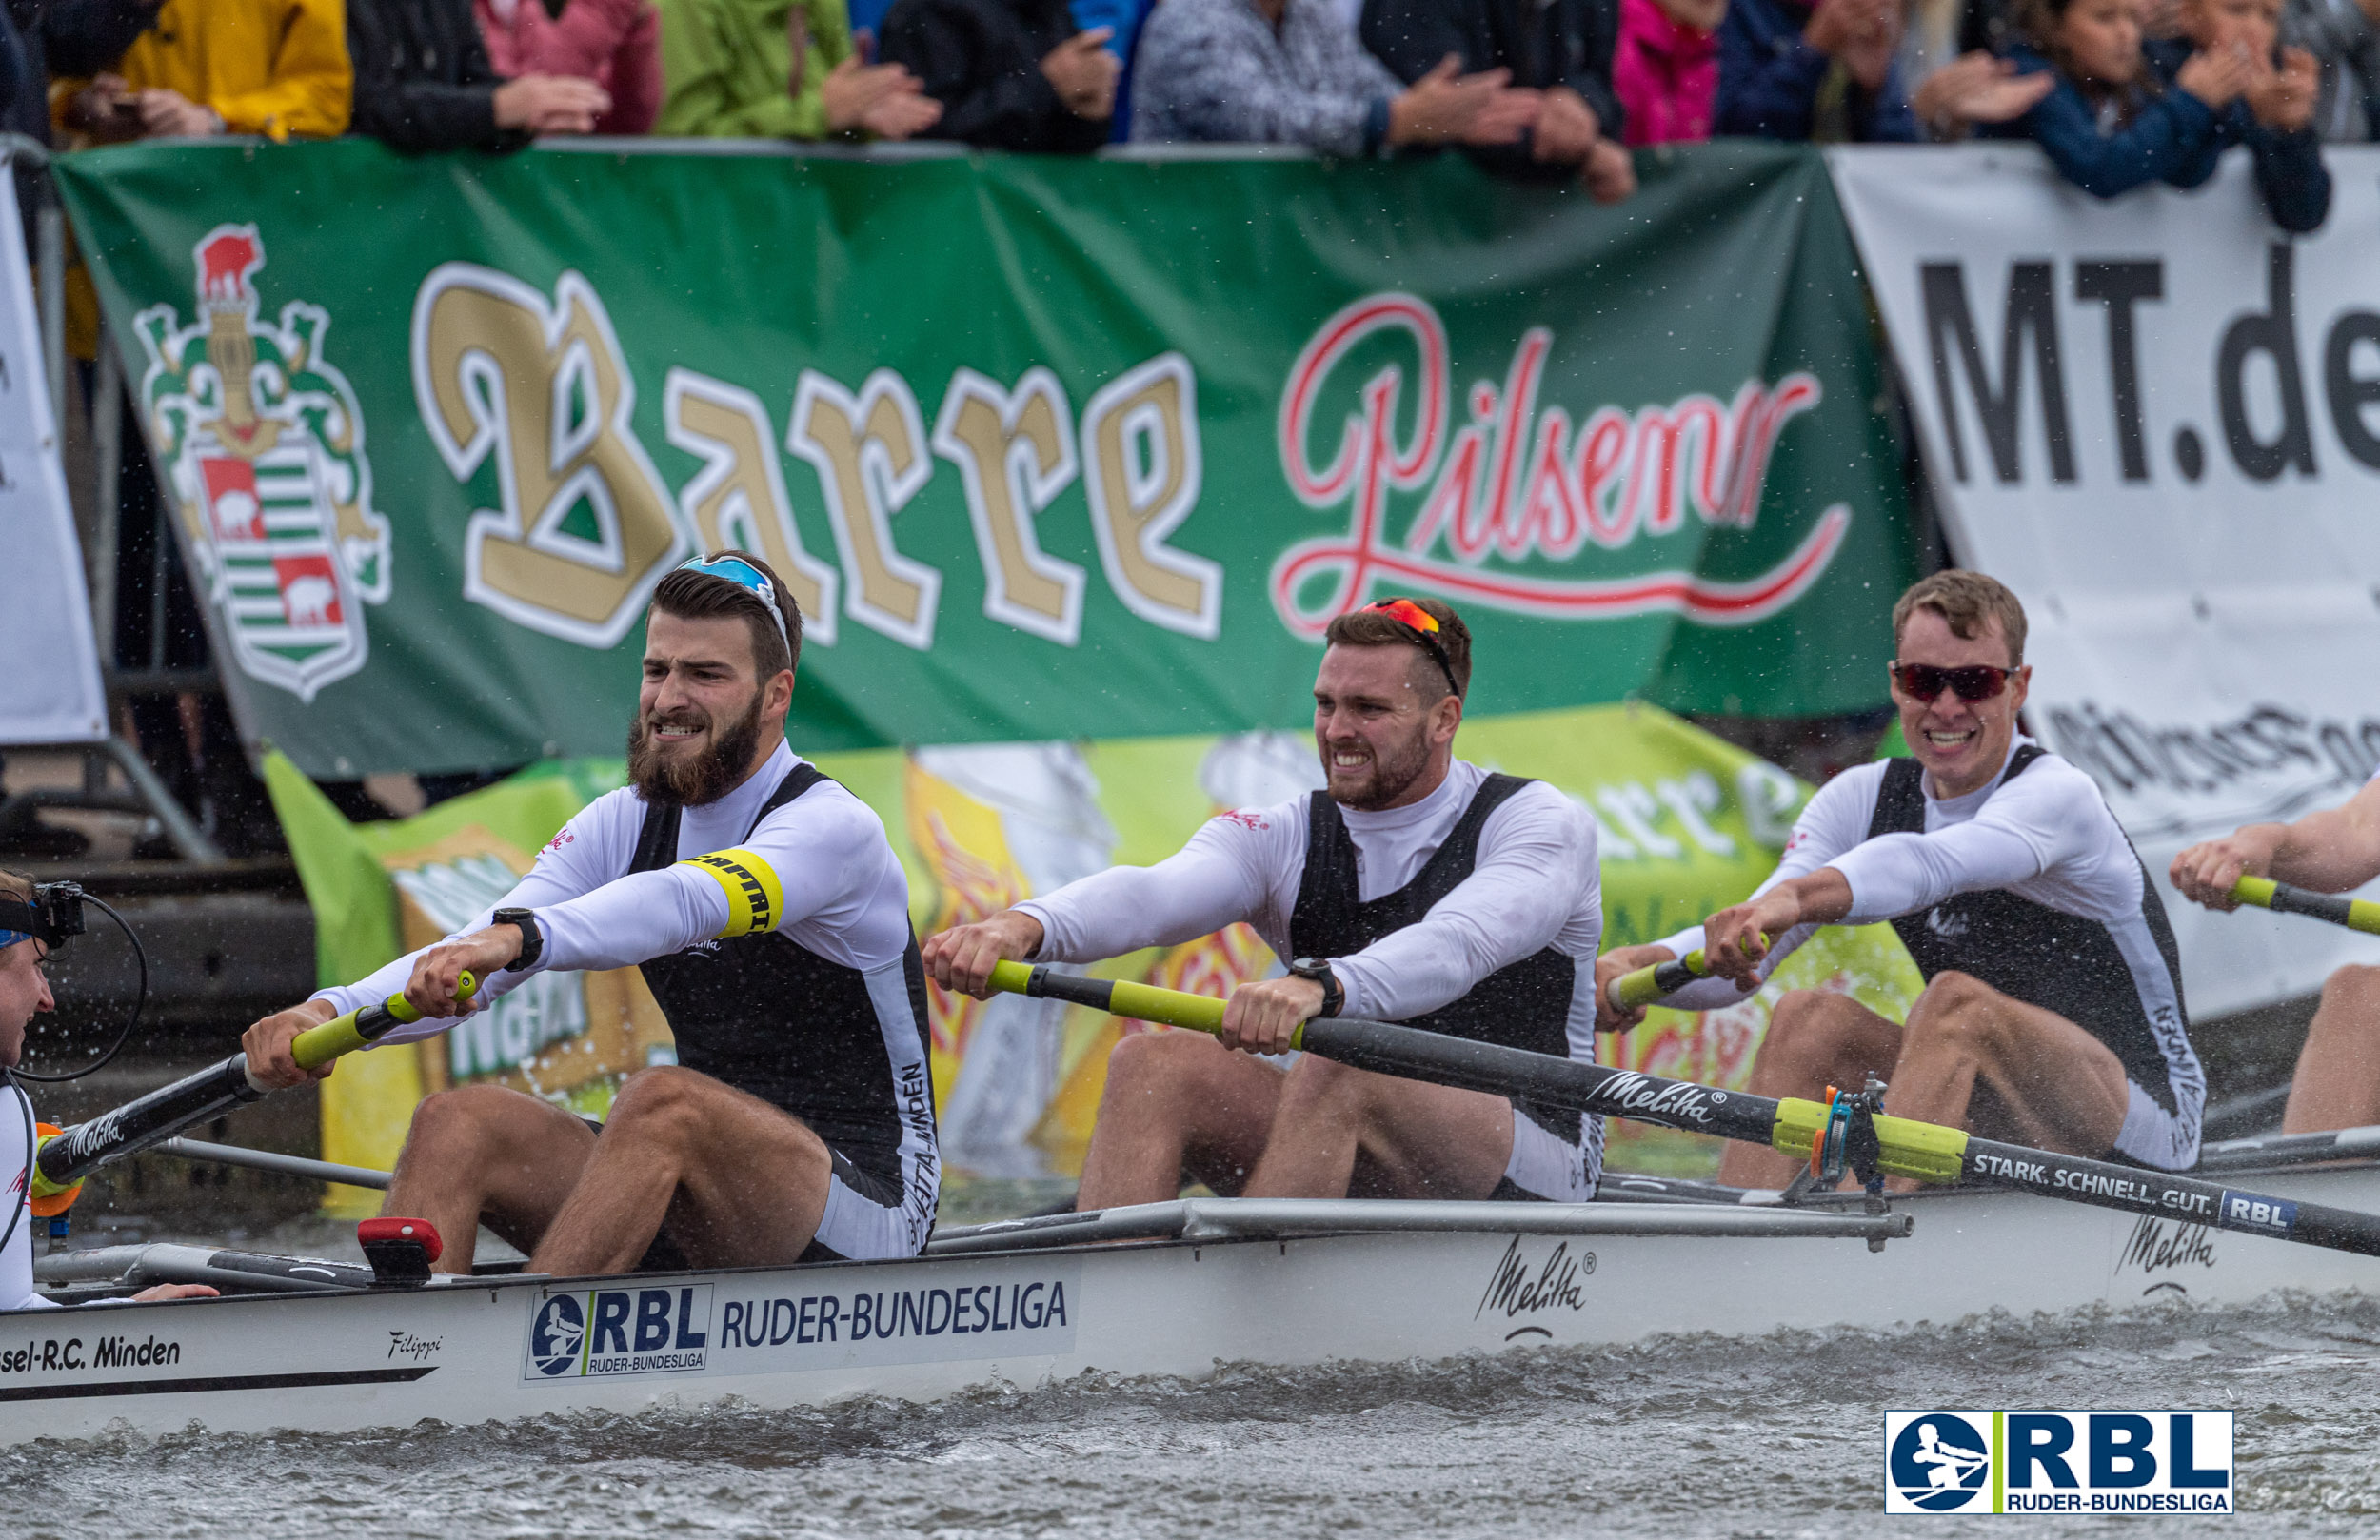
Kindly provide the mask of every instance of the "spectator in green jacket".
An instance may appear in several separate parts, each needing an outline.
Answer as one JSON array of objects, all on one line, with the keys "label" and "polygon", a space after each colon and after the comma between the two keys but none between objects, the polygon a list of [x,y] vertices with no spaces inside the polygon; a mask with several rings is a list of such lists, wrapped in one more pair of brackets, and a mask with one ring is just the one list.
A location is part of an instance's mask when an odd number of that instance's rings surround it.
[{"label": "spectator in green jacket", "polygon": [[666,136],[769,137],[817,140],[839,134],[904,140],[933,126],[942,110],[909,71],[898,65],[864,66],[853,46],[844,0],[658,0],[666,96],[653,132]]}]

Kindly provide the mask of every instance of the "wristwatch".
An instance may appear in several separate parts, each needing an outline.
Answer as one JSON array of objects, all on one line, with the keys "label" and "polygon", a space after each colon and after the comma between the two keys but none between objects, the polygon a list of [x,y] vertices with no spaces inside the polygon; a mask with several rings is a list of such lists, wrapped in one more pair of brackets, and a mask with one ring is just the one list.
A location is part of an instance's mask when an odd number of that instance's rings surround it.
[{"label": "wristwatch", "polygon": [[1325,995],[1318,1016],[1323,1017],[1336,1017],[1344,1006],[1345,996],[1343,987],[1335,976],[1327,959],[1308,958],[1293,960],[1286,969],[1290,976],[1307,979],[1320,984]]},{"label": "wristwatch", "polygon": [[531,909],[515,907],[496,910],[491,917],[491,924],[511,924],[519,930],[522,938],[520,950],[514,960],[506,966],[508,971],[526,972],[535,967],[543,955],[545,939]]}]

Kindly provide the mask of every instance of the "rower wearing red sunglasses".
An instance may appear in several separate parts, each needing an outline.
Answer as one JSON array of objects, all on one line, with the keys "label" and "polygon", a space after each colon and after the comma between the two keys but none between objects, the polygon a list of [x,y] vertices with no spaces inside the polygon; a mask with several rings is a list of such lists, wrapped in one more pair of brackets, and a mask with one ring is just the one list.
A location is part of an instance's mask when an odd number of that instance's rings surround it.
[{"label": "rower wearing red sunglasses", "polygon": [[1313,689],[1319,788],[1278,805],[1226,813],[1209,821],[1181,852],[1150,867],[1116,867],[927,940],[922,963],[942,985],[985,996],[997,961],[1086,962],[1189,940],[1244,921],[1289,965],[1289,976],[1245,983],[1231,994],[1217,1039],[1190,1032],[1127,1035],[1113,1050],[1077,1204],[1084,1210],[1174,1198],[1193,1179],[1229,1196],[1587,1199],[1598,1180],[1600,1121],[1569,1109],[1367,1072],[1309,1055],[1286,1066],[1276,1061],[1299,1023],[1318,1016],[1388,1019],[1456,1037],[1592,1060],[1599,895],[1595,819],[1554,787],[1468,764],[1452,752],[1472,671],[1470,633],[1443,602],[1395,598],[1335,618]]},{"label": "rower wearing red sunglasses", "polygon": [[[2022,662],[2026,618],[2014,594],[1985,575],[1953,570],[1920,581],[1896,602],[1892,692],[1913,755],[1847,770],[1816,793],[1797,821],[1778,868],[1748,899],[1663,942],[1605,955],[1598,980],[1702,947],[1715,976],[1670,998],[1682,1009],[1714,1009],[1737,1001],[1820,924],[1892,922],[1928,982],[1904,1026],[1835,992],[1790,992],[1777,1002],[1753,1070],[1751,1090],[1766,1096],[1817,1096],[1827,1085],[1856,1089],[1871,1071],[1888,1082],[1887,1112],[2026,1145],[2093,1157],[2114,1155],[2165,1170],[2188,1169],[2197,1158],[2205,1077],[2188,1037],[2175,941],[2154,887],[2092,780],[2017,733],[2031,671]],[[1770,1150],[1730,1144],[1720,1179],[1741,1186],[1781,1186],[1796,1163]]]}]

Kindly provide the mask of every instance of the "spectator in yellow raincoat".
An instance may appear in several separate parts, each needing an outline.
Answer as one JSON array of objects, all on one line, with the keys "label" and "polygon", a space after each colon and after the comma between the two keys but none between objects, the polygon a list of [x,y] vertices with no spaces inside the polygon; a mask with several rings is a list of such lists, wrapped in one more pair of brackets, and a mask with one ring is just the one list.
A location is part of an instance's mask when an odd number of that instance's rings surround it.
[{"label": "spectator in yellow raincoat", "polygon": [[64,126],[89,140],[109,141],[151,137],[252,134],[276,139],[338,136],[347,128],[351,110],[352,70],[347,42],[344,0],[167,0],[154,26],[128,49],[113,69],[86,82],[61,82],[52,96]]}]

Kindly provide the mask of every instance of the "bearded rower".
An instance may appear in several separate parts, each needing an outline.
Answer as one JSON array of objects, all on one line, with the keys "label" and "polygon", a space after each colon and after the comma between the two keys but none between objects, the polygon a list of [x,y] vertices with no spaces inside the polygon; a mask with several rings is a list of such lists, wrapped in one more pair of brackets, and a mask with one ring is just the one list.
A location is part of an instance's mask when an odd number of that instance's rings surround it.
[{"label": "bearded rower", "polygon": [[1315,685],[1315,734],[1327,789],[1276,806],[1218,816],[1179,854],[1150,868],[1115,868],[928,940],[925,964],[942,985],[982,996],[999,960],[1087,961],[1191,939],[1245,921],[1292,967],[1291,976],[1242,985],[1230,996],[1219,1038],[1187,1032],[1127,1036],[1114,1048],[1077,1203],[1083,1210],[1172,1198],[1192,1179],[1226,1195],[1587,1199],[1599,1175],[1601,1124],[1573,1112],[1356,1070],[1307,1055],[1285,1069],[1253,1056],[1283,1053],[1297,1025],[1319,1015],[1384,1019],[1557,1056],[1593,1058],[1593,962],[1601,927],[1595,821],[1553,787],[1483,770],[1452,755],[1472,668],[1470,635],[1452,608],[1438,601],[1397,599],[1338,617]]},{"label": "bearded rower", "polygon": [[[1714,974],[1666,1001],[1691,1011],[1735,1004],[1820,924],[1892,922],[1928,983],[1902,1026],[1839,994],[1795,991],[1777,1002],[1753,1069],[1750,1090],[1770,1096],[1818,1096],[1828,1085],[1857,1090],[1871,1072],[1890,1082],[1884,1108],[1894,1116],[1966,1128],[1987,1137],[2095,1158],[2111,1153],[2158,1169],[2184,1170],[2197,1159],[2205,1078],[2187,1034],[2176,948],[2159,898],[2099,790],[2083,772],[2016,734],[2031,671],[2022,661],[2027,620],[2013,593],[1983,574],[1950,571],[1920,581],[1895,603],[1892,692],[1913,756],[1849,769],[1818,790],[1797,821],[1778,868],[1748,899],[1659,944],[1616,950],[1598,964],[1603,978],[1701,948]],[[1719,1175],[1734,1186],[1777,1187],[1792,1176],[1796,1163],[1766,1148],[1730,1144]]]},{"label": "bearded rower", "polygon": [[[2317,811],[2294,822],[2245,825],[2230,836],[2192,846],[2175,857],[2168,874],[2182,897],[2221,912],[2234,910],[2231,889],[2242,875],[2260,877],[2320,893],[2348,893],[2380,877],[2380,776],[2373,777],[2340,807]],[[2329,975],[2298,1059],[2283,1118],[2283,1133],[2291,1135],[2380,1124],[2380,967],[2349,963]]]},{"label": "bearded rower", "polygon": [[[550,1103],[498,1086],[468,1086],[426,1098],[417,1111],[383,1212],[432,1219],[447,1241],[440,1268],[467,1273],[478,1223],[531,1254],[533,1271],[583,1275],[665,1265],[733,1266],[913,1255],[931,1231],[939,1187],[923,979],[908,918],[906,879],[874,812],[791,752],[782,736],[798,663],[801,614],[764,562],[733,551],[694,560],[660,582],[648,613],[643,685],[629,740],[630,784],[574,816],[503,902],[451,938],[249,1028],[243,1046],[269,1084],[299,1081],[288,1045],[307,1027],[400,990],[428,1018],[380,1041],[429,1037],[539,971],[640,967],[673,1027],[679,1060],[628,1077],[600,1129]],[[485,982],[473,1003],[457,1000],[458,976],[466,969]]]}]

